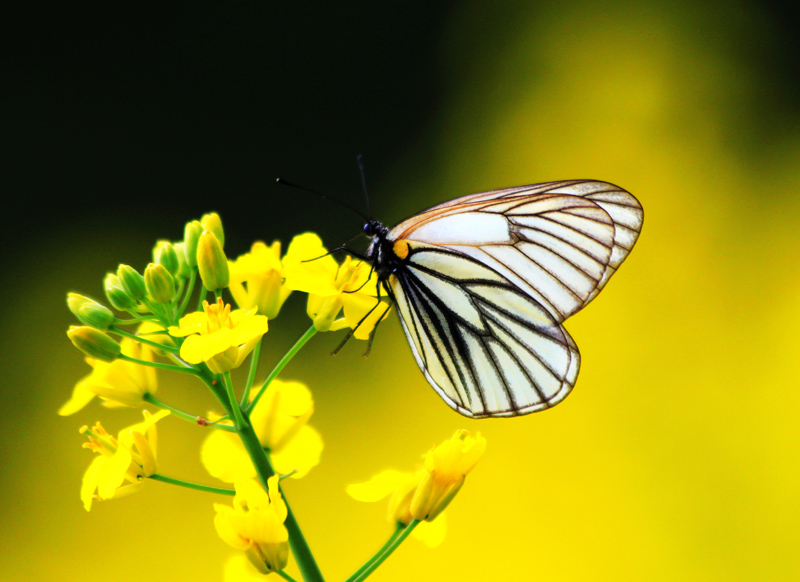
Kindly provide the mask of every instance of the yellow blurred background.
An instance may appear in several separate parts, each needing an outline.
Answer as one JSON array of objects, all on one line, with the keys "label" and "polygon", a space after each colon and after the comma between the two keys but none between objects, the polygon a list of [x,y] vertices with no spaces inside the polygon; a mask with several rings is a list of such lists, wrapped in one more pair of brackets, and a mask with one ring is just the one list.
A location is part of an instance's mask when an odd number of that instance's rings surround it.
[{"label": "yellow blurred background", "polygon": [[[553,410],[520,418],[475,421],[460,417],[439,400],[416,367],[394,314],[380,329],[370,358],[362,359],[363,343],[351,342],[335,359],[327,356],[341,337],[320,333],[282,375],[305,382],[315,394],[314,425],[326,441],[322,463],[304,479],[286,483],[286,493],[327,580],[346,579],[390,534],[383,504],[360,504],[345,496],[344,488],[387,468],[410,470],[426,450],[462,427],[486,436],[488,451],[448,510],[448,539],[433,551],[410,539],[370,579],[379,580],[794,580],[800,578],[800,509],[798,349],[800,141],[796,40],[787,36],[797,12],[772,3],[573,3],[469,2],[428,9],[326,8],[307,21],[297,12],[247,14],[197,7],[178,18],[90,9],[93,31],[108,22],[125,30],[146,21],[175,68],[192,67],[194,82],[205,74],[197,63],[218,53],[228,60],[212,69],[215,92],[199,105],[181,97],[209,87],[191,84],[170,94],[149,35],[139,29],[120,41],[146,48],[127,51],[60,30],[81,78],[148,70],[156,77],[134,76],[135,98],[197,112],[176,122],[164,110],[155,120],[129,103],[119,111],[109,104],[125,85],[89,94],[36,91],[36,103],[60,120],[98,108],[106,113],[52,128],[44,122],[25,126],[24,156],[37,187],[11,189],[21,209],[5,219],[26,226],[4,241],[2,357],[4,364],[0,562],[2,580],[219,581],[230,551],[214,534],[212,496],[151,482],[137,495],[101,502],[86,514],[77,496],[81,477],[91,458],[77,429],[98,419],[112,432],[141,418],[138,410],[108,411],[95,404],[66,419],[54,414],[88,368],[63,334],[72,321],[63,298],[71,290],[102,298],[101,278],[121,261],[143,269],[156,238],[180,239],[184,222],[210,210],[220,210],[234,254],[244,252],[255,238],[284,240],[304,230],[317,231],[332,248],[359,231],[358,221],[334,205],[271,185],[276,174],[361,204],[354,154],[365,153],[373,205],[390,225],[437,202],[472,192],[557,179],[592,178],[616,183],[635,194],[645,207],[644,229],[636,248],[598,300],[566,323],[584,358],[574,394]],[[215,484],[198,463],[203,429],[170,418],[159,423],[160,468],[166,475]],[[272,323],[262,354],[263,375],[308,325],[299,293]],[[200,415],[214,406],[201,387],[161,373],[158,397]],[[234,87],[221,107],[230,115],[235,102],[270,119],[248,133],[245,113],[227,134],[213,100]],[[255,150],[258,154],[181,155],[207,126],[215,137],[213,152]],[[79,173],[104,172],[103,182],[85,186],[59,155],[74,149],[85,151]],[[73,86],[52,45],[40,61],[44,78]],[[339,65],[354,55],[364,58],[338,80],[319,71],[330,50]],[[236,65],[235,51],[263,53],[264,69]],[[239,36],[276,39],[272,45],[229,44]],[[122,166],[105,164],[105,147],[130,160]],[[185,39],[204,44],[203,59],[180,47]],[[272,80],[248,94],[244,75]],[[293,108],[271,103],[270,86]]]}]

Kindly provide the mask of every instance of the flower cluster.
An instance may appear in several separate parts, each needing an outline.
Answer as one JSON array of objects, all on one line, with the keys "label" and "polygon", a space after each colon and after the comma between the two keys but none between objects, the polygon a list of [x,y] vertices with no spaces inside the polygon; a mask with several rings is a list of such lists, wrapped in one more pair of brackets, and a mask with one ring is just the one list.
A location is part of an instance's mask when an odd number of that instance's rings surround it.
[{"label": "flower cluster", "polygon": [[[304,478],[321,460],[324,440],[309,423],[315,407],[312,393],[304,383],[278,378],[292,358],[316,333],[350,328],[355,339],[368,339],[389,310],[371,266],[348,256],[338,263],[313,232],[294,237],[283,255],[280,242],[253,244],[250,251],[229,262],[224,249],[225,233],[219,216],[213,212],[186,224],[183,241],[157,241],[152,252],[153,260],[140,271],[124,263],[102,281],[108,305],[76,293],[68,293],[67,306],[80,323],[67,330],[68,339],[83,352],[91,371],[74,386],[72,395],[57,412],[63,416],[75,414],[97,399],[106,408],[150,406],[159,411],[143,410],[144,420],[112,435],[98,422],[80,429],[88,440],[83,446],[96,454],[83,478],[80,497],[87,512],[95,501],[117,498],[139,490],[148,479],[231,497],[234,504],[215,503],[214,525],[220,538],[242,555],[259,575],[279,571],[284,578],[291,547],[305,581],[321,581],[321,574],[281,491],[280,480]],[[350,495],[365,502],[391,495],[389,514],[398,529],[386,546],[350,578],[362,580],[386,558],[406,535],[415,534],[432,546],[441,542],[445,521],[441,514],[464,483],[464,479],[483,453],[485,441],[461,431],[447,442],[431,450],[416,473],[384,472],[366,483],[349,486]],[[157,461],[157,422],[169,415],[207,431],[200,457],[210,476],[234,488],[194,483],[161,473]],[[260,350],[263,340],[288,298],[295,292],[307,294],[306,310],[312,325],[263,380],[257,381]],[[189,375],[204,385],[218,401],[219,411],[202,415],[182,411],[160,400],[164,388],[156,395],[164,373]],[[249,363],[245,382],[236,386],[231,372]],[[231,561],[230,572],[242,570],[244,561]]]}]

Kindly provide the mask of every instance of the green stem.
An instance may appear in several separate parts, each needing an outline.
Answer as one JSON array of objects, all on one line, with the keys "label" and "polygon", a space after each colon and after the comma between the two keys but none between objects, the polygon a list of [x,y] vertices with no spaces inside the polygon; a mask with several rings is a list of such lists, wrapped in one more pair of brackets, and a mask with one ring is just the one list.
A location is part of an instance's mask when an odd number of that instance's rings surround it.
[{"label": "green stem", "polygon": [[246,383],[241,398],[240,405],[244,408],[246,408],[257,371],[262,340],[259,340],[252,352],[250,356],[251,358],[250,366]]},{"label": "green stem", "polygon": [[313,324],[283,357],[273,369],[263,384],[257,395],[252,400],[245,408],[248,412],[252,410],[264,393],[273,379],[277,376],[296,354],[317,332]]},{"label": "green stem", "polygon": [[197,306],[195,311],[203,311],[203,302],[205,301],[208,292],[202,284],[201,288],[199,293]]},{"label": "green stem", "polygon": [[345,582],[362,582],[390,556],[408,536],[420,522],[419,520],[413,520],[395,537],[392,541],[382,548],[383,552],[375,556],[369,561],[369,565],[365,564],[366,568],[362,566],[360,570],[360,575],[358,572]]},{"label": "green stem", "polygon": [[288,513],[287,518],[284,524],[288,531],[289,535],[289,541],[292,552],[305,582],[324,582],[324,579],[315,560],[308,544],[303,535],[299,525],[286,498],[282,492]]},{"label": "green stem", "polygon": [[110,330],[117,334],[154,347],[168,352],[179,352],[179,348],[163,344],[147,339],[140,335],[132,334],[116,327],[117,326],[112,326]]},{"label": "green stem", "polygon": [[244,426],[245,422],[241,409],[236,398],[234,389],[232,383],[230,372],[225,372],[222,376],[227,395],[233,415],[234,426],[239,430]]},{"label": "green stem", "polygon": [[287,581],[292,582],[297,582],[294,578],[282,571],[275,572]]},{"label": "green stem", "polygon": [[180,302],[179,298],[180,298],[183,292],[185,284],[185,279],[181,278],[176,278],[178,282],[176,290],[172,300],[170,301],[169,306],[169,313],[173,316],[176,321],[180,318],[180,312],[177,311],[177,308]]},{"label": "green stem", "polygon": [[121,353],[117,358],[141,365],[167,370],[191,374],[197,376],[201,375],[200,371],[195,368],[190,366],[184,367],[156,362],[152,362],[131,357]]},{"label": "green stem", "polygon": [[199,484],[173,478],[158,474],[154,474],[149,477],[151,479],[170,484],[201,491],[224,495],[233,496],[236,494],[236,490],[215,487]]},{"label": "green stem", "polygon": [[398,522],[397,526],[393,533],[380,549],[375,552],[365,563],[348,578],[346,582],[350,582],[358,579],[373,563],[377,559],[384,553],[404,530],[405,526],[403,524]]},{"label": "green stem", "polygon": [[130,319],[126,319],[116,318],[115,325],[131,325],[139,323],[146,321],[151,320],[151,318],[146,316],[136,316]]},{"label": "green stem", "polygon": [[192,268],[190,277],[185,296],[179,308],[178,315],[180,318],[185,311],[191,298],[196,280],[197,272],[197,268]]},{"label": "green stem", "polygon": [[229,400],[226,387],[220,384],[220,376],[215,375],[206,370],[200,370],[199,376],[223,407],[228,418],[233,418],[233,410]]},{"label": "green stem", "polygon": [[[295,518],[288,501],[284,495],[284,501],[286,505],[288,514],[284,524],[288,531],[290,547],[305,582],[324,582],[322,575],[310,549]],[[267,489],[267,480],[275,474],[270,464],[267,456],[248,418],[245,418],[244,424],[240,427],[239,436],[253,463],[263,487]]]},{"label": "green stem", "polygon": [[175,408],[155,398],[152,394],[147,393],[143,396],[143,400],[160,408],[165,409],[170,411],[172,415],[196,425],[203,426],[208,426],[218,430],[221,430],[229,432],[235,432],[235,428],[231,425],[210,423],[212,422],[199,416],[192,415]]},{"label": "green stem", "polygon": [[173,323],[168,313],[163,305],[154,303],[150,301],[146,297],[141,300],[144,305],[159,319],[162,325],[166,322],[165,328]]}]

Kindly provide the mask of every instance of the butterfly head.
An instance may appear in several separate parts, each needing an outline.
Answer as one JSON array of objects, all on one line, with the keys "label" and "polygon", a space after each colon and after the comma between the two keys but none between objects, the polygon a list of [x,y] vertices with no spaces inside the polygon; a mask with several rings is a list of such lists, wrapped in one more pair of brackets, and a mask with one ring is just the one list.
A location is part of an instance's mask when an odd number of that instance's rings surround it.
[{"label": "butterfly head", "polygon": [[385,280],[390,276],[401,263],[401,259],[396,255],[393,249],[393,243],[388,240],[389,233],[389,229],[379,222],[375,220],[370,220],[363,226],[363,233],[373,240],[366,252],[365,257],[372,262],[379,279]]},{"label": "butterfly head", "polygon": [[375,220],[370,220],[364,224],[363,229],[364,234],[371,238],[376,239],[376,238],[381,239],[385,238],[388,232],[388,228],[382,225],[379,221]]}]

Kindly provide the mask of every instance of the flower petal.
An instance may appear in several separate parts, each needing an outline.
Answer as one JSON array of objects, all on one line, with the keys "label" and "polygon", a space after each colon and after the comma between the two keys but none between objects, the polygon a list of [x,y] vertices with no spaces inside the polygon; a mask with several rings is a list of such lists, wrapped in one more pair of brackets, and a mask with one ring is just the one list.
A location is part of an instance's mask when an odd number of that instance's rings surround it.
[{"label": "flower petal", "polygon": [[413,478],[413,474],[406,472],[402,472],[390,469],[373,476],[368,482],[351,484],[346,487],[346,493],[358,501],[367,502],[375,502],[385,498],[391,494],[410,478]]},{"label": "flower petal", "polygon": [[283,260],[285,279],[287,288],[294,290],[326,296],[338,294],[339,290],[335,287],[334,282],[339,265],[331,255],[327,255],[327,251],[318,235],[311,233],[305,233],[294,237]]},{"label": "flower petal", "polygon": [[353,293],[351,294],[343,294],[342,298],[345,318],[349,327],[355,328],[368,313],[371,313],[354,332],[354,338],[363,340],[368,339],[374,328],[381,319],[387,315],[390,307],[388,303],[382,301],[380,305],[376,307],[377,299],[372,296],[360,293]]},{"label": "flower petal", "polygon": [[82,481],[80,492],[80,497],[86,511],[90,511],[94,497],[98,482],[98,474],[100,467],[105,461],[107,457],[99,456],[94,458],[84,474]]},{"label": "flower petal", "polygon": [[221,431],[214,431],[205,440],[201,448],[201,460],[207,471],[214,477],[228,483],[232,483],[240,479],[252,478],[256,476],[256,471],[246,451],[236,435]]},{"label": "flower petal", "polygon": [[[230,345],[241,345],[253,339],[261,338],[268,330],[268,318],[263,315],[249,315],[236,322],[233,331],[233,338]],[[234,319],[232,314],[232,320]]]},{"label": "flower petal", "polygon": [[285,474],[297,470],[291,478],[300,478],[304,476],[314,467],[319,464],[324,445],[320,434],[310,426],[304,425],[293,439],[288,442],[280,451],[271,454],[272,465],[278,474]]},{"label": "flower petal", "polygon": [[251,544],[250,540],[247,540],[240,536],[236,524],[236,517],[235,510],[231,507],[226,505],[215,503],[214,506],[216,513],[214,520],[215,528],[220,538],[234,548],[240,550],[245,550],[249,548]]},{"label": "flower petal", "polygon": [[123,483],[127,471],[131,463],[131,457],[130,452],[121,446],[112,457],[105,457],[106,462],[99,465],[97,472],[97,490],[99,498],[104,499],[109,499],[113,497],[117,488]]},{"label": "flower petal", "polygon": [[420,541],[429,548],[433,548],[439,546],[444,540],[447,530],[447,525],[446,514],[442,513],[434,521],[428,522],[426,521],[419,523],[417,527],[412,531],[411,536]]},{"label": "flower petal", "polygon": [[87,388],[85,381],[80,381],[75,386],[71,398],[58,409],[58,414],[62,416],[67,416],[75,413],[83,408],[95,397],[95,393]]},{"label": "flower petal", "polygon": [[223,328],[210,334],[198,335],[194,335],[187,337],[182,346],[180,352],[181,358],[187,362],[192,364],[196,364],[210,359],[214,356],[223,352],[233,346],[233,331],[228,328]]}]

